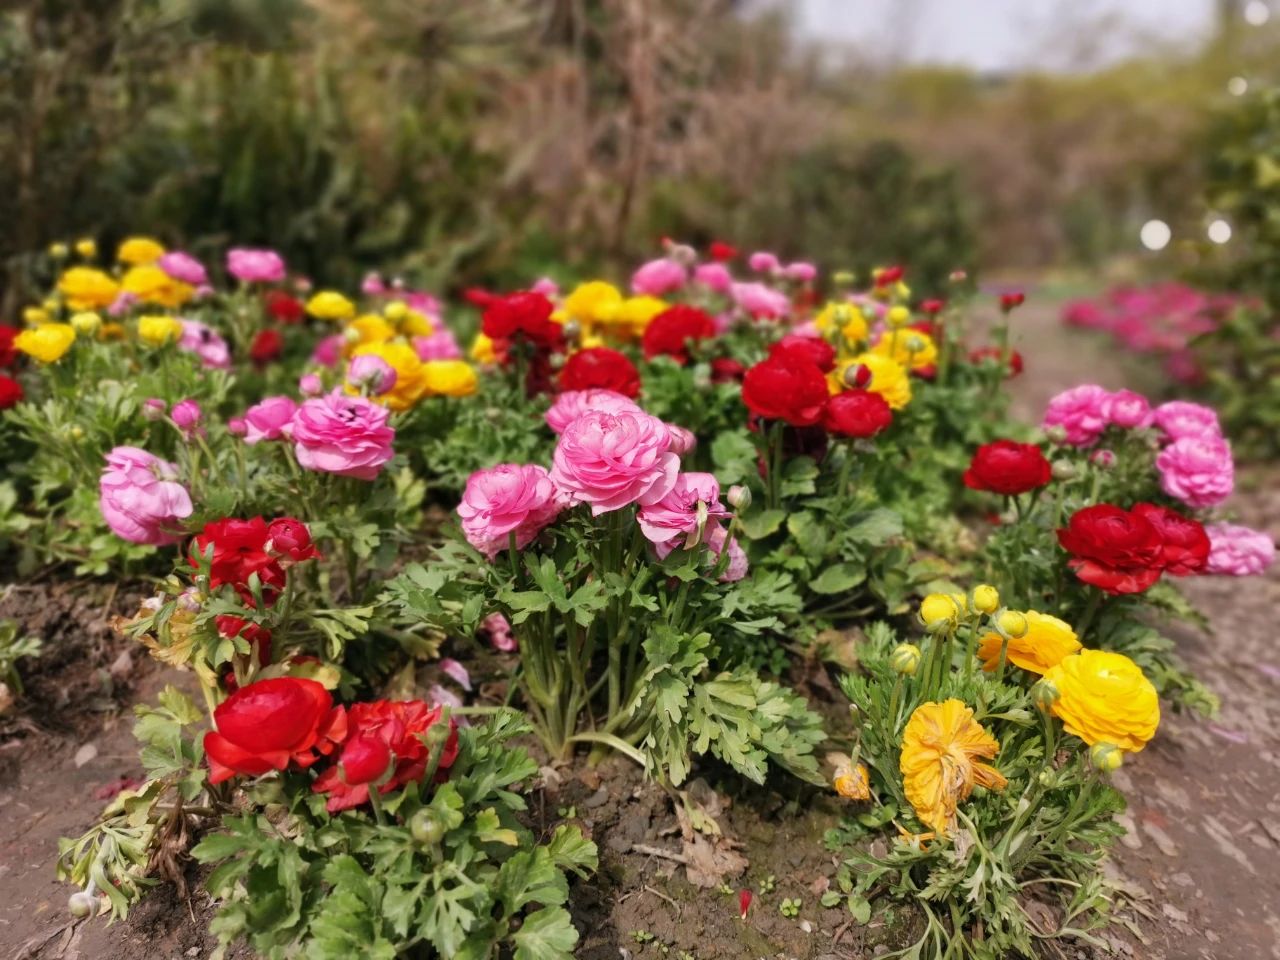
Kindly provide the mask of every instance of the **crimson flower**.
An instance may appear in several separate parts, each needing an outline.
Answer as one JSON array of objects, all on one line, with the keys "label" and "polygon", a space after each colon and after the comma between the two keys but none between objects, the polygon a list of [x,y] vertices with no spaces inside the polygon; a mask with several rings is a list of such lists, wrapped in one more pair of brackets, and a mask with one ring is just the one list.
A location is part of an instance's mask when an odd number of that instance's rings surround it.
[{"label": "crimson flower", "polygon": [[283,677],[257,681],[238,690],[213,711],[216,730],[205,733],[204,748],[210,767],[210,783],[220,783],[238,774],[252,776],[286,768],[291,762],[302,769],[308,767],[318,759],[316,753],[329,754],[346,735],[346,717],[341,707],[333,707],[331,695],[320,683],[310,679]]},{"label": "crimson flower", "polygon": [[8,410],[24,399],[24,392],[20,384],[16,380],[0,373],[0,410]]},{"label": "crimson flower", "polygon": [[822,338],[788,335],[771,346],[769,356],[774,357],[784,354],[814,365],[824,372],[829,372],[835,368],[836,355],[833,346]]},{"label": "crimson flower", "polygon": [[279,359],[283,349],[283,338],[280,332],[275,329],[268,328],[258,332],[254,338],[249,349],[249,356],[255,364],[262,365]]},{"label": "crimson flower", "polygon": [[568,358],[560,372],[559,379],[561,389],[571,391],[600,388],[612,390],[633,399],[639,395],[641,383],[639,374],[631,360],[623,353],[607,347],[593,347],[576,351]]},{"label": "crimson flower", "polygon": [[1051,465],[1038,446],[1001,439],[978,447],[963,477],[964,484],[971,489],[993,492],[1007,496],[1015,496],[1044,486],[1051,481]]},{"label": "crimson flower", "polygon": [[1176,576],[1185,576],[1203,572],[1207,565],[1211,545],[1210,540],[1202,524],[1173,510],[1150,503],[1138,503],[1132,509],[1132,513],[1145,519],[1155,528],[1161,539],[1160,563],[1166,573]]},{"label": "crimson flower", "polygon": [[708,251],[711,258],[718,262],[726,262],[734,259],[738,256],[739,252],[737,248],[727,243],[720,241],[713,241],[709,246]]},{"label": "crimson flower", "polygon": [[555,307],[547,297],[539,293],[523,291],[492,299],[485,307],[482,322],[483,332],[494,341],[513,341],[518,338],[526,340],[542,350],[554,350],[562,344],[562,331],[560,326],[551,319]]},{"label": "crimson flower", "polygon": [[821,421],[828,398],[826,377],[818,366],[790,354],[783,354],[770,357],[750,368],[744,376],[742,390],[743,401],[750,411],[757,416],[769,420],[782,420],[794,426],[810,426]]},{"label": "crimson flower", "polygon": [[642,342],[643,351],[646,361],[661,355],[673,357],[681,366],[688,362],[687,344],[691,340],[698,340],[713,337],[716,332],[714,320],[705,311],[686,305],[675,305],[654,316],[644,331]]},{"label": "crimson flower", "polygon": [[827,431],[839,436],[866,439],[874,436],[891,425],[893,418],[892,410],[881,395],[862,389],[848,389],[830,399],[827,403],[823,417],[823,423]]},{"label": "crimson flower", "polygon": [[281,323],[288,324],[295,324],[301,322],[306,316],[305,304],[301,301],[280,290],[270,290],[264,296],[264,305],[267,312],[272,318]]},{"label": "crimson flower", "polygon": [[248,587],[248,581],[253,574],[257,574],[267,602],[273,602],[275,593],[284,586],[286,575],[277,558],[268,553],[266,547],[270,536],[267,522],[261,516],[245,520],[228,518],[208,523],[194,539],[189,561],[193,567],[198,567],[200,560],[212,546],[213,552],[210,570],[210,586],[215,589],[224,584],[232,584],[244,600],[251,600],[252,594]]},{"label": "crimson flower", "polygon": [[1056,531],[1059,543],[1072,557],[1067,563],[1080,580],[1112,594],[1128,594],[1144,592],[1155,583],[1164,567],[1164,544],[1159,530],[1145,516],[1105,503],[1082,508],[1072,515],[1067,526]]}]

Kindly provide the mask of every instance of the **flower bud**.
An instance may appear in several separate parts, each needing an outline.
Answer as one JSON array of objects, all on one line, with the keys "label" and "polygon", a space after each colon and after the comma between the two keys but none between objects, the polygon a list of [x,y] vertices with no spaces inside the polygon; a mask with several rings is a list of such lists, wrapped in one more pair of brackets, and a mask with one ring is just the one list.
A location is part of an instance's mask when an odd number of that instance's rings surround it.
[{"label": "flower bud", "polygon": [[935,593],[925,597],[920,606],[919,618],[929,631],[934,632],[948,629],[956,625],[960,612],[960,608],[952,597],[945,594]]},{"label": "flower bud", "polygon": [[97,253],[97,246],[95,241],[90,238],[83,238],[75,242],[74,248],[77,254],[85,259],[95,257]]},{"label": "flower bud", "polygon": [[1116,456],[1114,452],[1108,449],[1101,449],[1093,452],[1090,456],[1090,462],[1102,469],[1110,470],[1116,465]]},{"label": "flower bud", "polygon": [[919,336],[911,335],[905,339],[904,344],[909,353],[917,353],[923,350],[925,346],[924,342]]},{"label": "flower bud", "polygon": [[988,584],[983,584],[974,588],[972,592],[973,604],[974,609],[985,614],[995,613],[999,606],[999,594],[995,587]]},{"label": "flower bud", "polygon": [[960,269],[955,269],[949,275],[948,280],[952,283],[962,283],[968,279],[967,271]]},{"label": "flower bud", "polygon": [[315,397],[320,396],[323,392],[323,384],[320,377],[314,373],[309,373],[302,376],[299,380],[299,390],[302,395],[308,397]]},{"label": "flower bud", "polygon": [[562,331],[564,338],[572,343],[577,343],[582,333],[582,326],[579,320],[575,319],[568,319],[562,326]]},{"label": "flower bud", "polygon": [[1090,760],[1095,768],[1103,772],[1112,772],[1122,766],[1124,759],[1124,752],[1116,745],[1104,742],[1100,742],[1093,745],[1090,749]]},{"label": "flower bud", "polygon": [[29,306],[23,309],[22,316],[25,323],[30,326],[37,326],[46,323],[51,319],[49,313],[44,307]]},{"label": "flower bud", "polygon": [[910,321],[911,317],[909,309],[900,305],[896,305],[889,309],[886,316],[886,321],[890,327],[899,328],[907,325]]},{"label": "flower bud", "polygon": [[167,405],[164,400],[157,398],[149,398],[143,402],[141,410],[144,418],[150,421],[155,421],[161,419],[167,411]]},{"label": "flower bud", "polygon": [[67,244],[62,242],[54,242],[48,248],[48,252],[49,256],[55,259],[63,259],[67,257],[69,252]]},{"label": "flower bud", "polygon": [[857,389],[865,389],[870,382],[872,377],[871,369],[863,364],[852,364],[845,368],[842,378],[846,386]]},{"label": "flower bud", "polygon": [[1053,443],[1060,445],[1066,442],[1067,438],[1067,431],[1061,424],[1056,424],[1047,428],[1045,432],[1047,439]]},{"label": "flower bud", "polygon": [[372,354],[363,354],[353,358],[348,366],[347,379],[353,386],[367,391],[372,396],[382,395],[393,388],[397,379],[397,371],[380,357]]},{"label": "flower bud", "polygon": [[202,412],[198,403],[192,399],[184,399],[173,406],[169,416],[183,433],[190,433],[199,425],[202,419]]},{"label": "flower bud", "polygon": [[1025,636],[1030,626],[1025,615],[1017,611],[1005,610],[999,613],[996,618],[996,624],[1000,632],[1013,639],[1017,639]]},{"label": "flower bud", "polygon": [[741,485],[732,485],[726,495],[726,499],[730,506],[739,512],[743,512],[751,505],[752,499],[752,495],[750,489]]},{"label": "flower bud", "polygon": [[1077,475],[1076,466],[1069,461],[1063,460],[1054,461],[1051,467],[1051,474],[1054,479],[1061,481],[1073,480]]},{"label": "flower bud", "polygon": [[898,674],[909,676],[914,676],[919,666],[922,656],[920,648],[914,644],[903,643],[896,646],[890,655],[889,662],[891,668]]},{"label": "flower bud", "polygon": [[848,270],[841,270],[835,272],[832,276],[833,283],[838,286],[851,286],[855,281],[855,276],[853,272]]},{"label": "flower bud", "polygon": [[92,311],[82,311],[73,315],[70,319],[70,323],[77,333],[85,336],[96,334],[101,327],[102,320],[97,313]]},{"label": "flower bud", "polygon": [[1061,695],[1056,685],[1046,679],[1042,679],[1032,686],[1031,695],[1033,702],[1038,709],[1047,714],[1051,712],[1052,708],[1058,701]]},{"label": "flower bud", "polygon": [[229,434],[241,437],[247,435],[247,423],[243,417],[232,417],[227,422],[227,429]]},{"label": "flower bud", "polygon": [[75,917],[82,918],[90,916],[97,907],[98,900],[92,893],[82,890],[71,895],[68,900],[68,910]]}]

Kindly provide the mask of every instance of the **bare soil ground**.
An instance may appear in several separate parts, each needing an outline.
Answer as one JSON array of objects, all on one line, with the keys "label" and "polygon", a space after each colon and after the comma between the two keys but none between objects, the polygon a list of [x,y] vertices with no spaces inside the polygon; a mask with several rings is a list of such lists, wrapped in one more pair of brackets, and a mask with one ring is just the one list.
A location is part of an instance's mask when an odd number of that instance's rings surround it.
[{"label": "bare soil ground", "polygon": [[[1187,584],[1192,597],[1212,617],[1213,637],[1189,633],[1179,639],[1192,668],[1223,697],[1222,715],[1212,722],[1167,713],[1159,738],[1116,775],[1131,802],[1124,821],[1131,831],[1115,857],[1114,873],[1128,894],[1117,906],[1122,922],[1103,935],[1112,953],[1137,960],[1262,960],[1280,957],[1280,666],[1273,611],[1280,596],[1280,574],[1259,581],[1198,580]],[[141,773],[130,732],[132,704],[151,700],[164,684],[185,679],[157,667],[105,630],[107,615],[134,607],[139,595],[98,584],[52,582],[0,588],[0,618],[14,619],[46,639],[45,655],[29,666],[28,694],[18,715],[0,720],[0,960],[161,960],[208,957],[214,945],[204,932],[212,906],[195,884],[190,903],[160,889],[123,924],[72,921],[65,909],[69,889],[53,879],[58,837],[77,835],[90,825],[112,788]],[[754,791],[708,770],[704,775],[724,800],[718,819],[740,847],[717,852],[746,862],[727,893],[690,885],[681,860],[692,856],[681,841],[671,799],[618,760],[597,768],[559,771],[534,798],[533,825],[547,827],[563,819],[577,819],[601,846],[602,868],[594,882],[576,885],[572,909],[584,936],[578,954],[585,959],[871,958],[910,941],[910,917],[877,912],[867,926],[854,925],[842,909],[822,909],[818,899],[836,864],[820,841],[842,812],[832,797],[782,782]],[[1143,378],[1106,345],[1060,329],[1053,305],[1035,306],[1035,298],[1017,315],[1018,341],[1028,369],[1015,385],[1019,411],[1034,420],[1051,394],[1086,377],[1112,387],[1143,384]],[[1242,521],[1276,533],[1280,525],[1280,471],[1258,474],[1233,503]],[[1080,943],[1049,947],[1047,956],[1095,959],[1106,954]],[[739,919],[737,891],[745,886],[756,893],[747,919]],[[784,918],[777,907],[785,896],[803,901],[798,918]]]}]

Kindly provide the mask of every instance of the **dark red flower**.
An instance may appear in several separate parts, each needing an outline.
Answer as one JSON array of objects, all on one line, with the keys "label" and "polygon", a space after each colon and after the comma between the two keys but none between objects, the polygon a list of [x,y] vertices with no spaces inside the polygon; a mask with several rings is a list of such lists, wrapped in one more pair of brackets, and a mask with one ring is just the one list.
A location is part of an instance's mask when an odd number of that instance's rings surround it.
[{"label": "dark red flower", "polygon": [[708,251],[711,258],[718,262],[726,262],[735,259],[739,253],[738,249],[730,244],[719,241],[713,241],[709,246]]},{"label": "dark red flower", "polygon": [[257,681],[238,690],[214,710],[215,730],[205,734],[204,749],[209,761],[211,783],[220,783],[238,774],[256,776],[272,770],[284,770],[291,762],[304,769],[318,760],[316,753],[329,754],[346,735],[346,717],[341,707],[333,707],[331,695],[320,683],[310,679],[283,677]]},{"label": "dark red flower", "polygon": [[1159,577],[1164,563],[1162,538],[1155,526],[1145,517],[1110,504],[1098,504],[1078,510],[1070,519],[1067,527],[1056,531],[1060,545],[1073,556],[1067,563],[1079,579],[1112,594],[1130,594],[1146,591]]},{"label": "dark red flower", "polygon": [[934,316],[941,312],[945,306],[945,301],[940,299],[926,299],[919,305],[922,312],[929,316]]},{"label": "dark red flower", "polygon": [[883,287],[896,283],[901,280],[905,274],[905,269],[901,266],[892,266],[880,269],[874,276],[874,284],[878,287]]},{"label": "dark red flower", "polygon": [[21,331],[16,327],[0,324],[0,368],[6,368],[14,364],[18,354],[13,344],[16,337]]},{"label": "dark red flower", "polygon": [[272,362],[280,358],[283,348],[283,337],[277,329],[268,328],[258,332],[252,341],[249,351],[249,355],[253,362],[260,365]]},{"label": "dark red flower", "polygon": [[1202,524],[1173,510],[1150,503],[1138,503],[1131,509],[1133,513],[1147,520],[1155,528],[1161,539],[1160,561],[1164,570],[1174,576],[1185,576],[1203,572],[1207,564],[1210,551],[1210,540]]},{"label": "dark red flower", "polygon": [[631,398],[639,396],[641,381],[636,367],[626,355],[614,349],[603,347],[593,347],[576,351],[568,358],[560,372],[559,380],[561,389],[569,391],[599,388],[612,390]]},{"label": "dark red flower", "polygon": [[562,331],[560,326],[551,319],[555,307],[548,298],[540,293],[525,291],[495,298],[485,306],[482,324],[483,332],[494,341],[512,341],[522,339],[543,350],[557,349],[562,344]]},{"label": "dark red flower", "polygon": [[1051,481],[1051,465],[1038,446],[1004,439],[979,446],[963,476],[963,483],[971,489],[987,491],[1009,496],[1015,496],[1044,486]]},{"label": "dark red flower", "polygon": [[13,407],[24,399],[24,392],[20,384],[15,380],[5,375],[0,374],[0,410],[6,410]]},{"label": "dark red flower", "polygon": [[210,586],[216,588],[224,584],[232,584],[243,599],[251,600],[252,594],[248,587],[249,578],[256,573],[263,587],[264,598],[269,603],[274,601],[275,593],[285,585],[286,574],[276,558],[266,551],[269,526],[261,516],[246,520],[230,518],[208,523],[194,539],[189,560],[193,567],[198,567],[199,561],[212,545],[213,553],[210,570],[211,578]]},{"label": "dark red flower", "polygon": [[[368,802],[370,782],[383,776],[392,760],[395,764],[391,776],[379,789],[379,793],[387,793],[423,778],[432,753],[423,737],[441,720],[442,710],[419,701],[380,701],[353,704],[347,711],[349,738],[338,762],[323,772],[312,785],[313,792],[330,794],[325,808],[332,814]],[[437,772],[437,780],[454,763],[458,752],[457,723],[451,718],[441,746]],[[382,754],[369,740],[379,740],[386,748],[389,759],[370,777]]]},{"label": "dark red flower", "polygon": [[[985,360],[990,359],[999,362],[1002,355],[1001,347],[987,346],[972,351],[969,356],[970,363],[980,364]],[[1024,368],[1023,359],[1017,350],[1011,350],[1009,354],[1009,377],[1014,377],[1022,373]]]},{"label": "dark red flower", "polygon": [[645,359],[650,360],[661,355],[670,356],[683,366],[688,360],[687,348],[689,340],[697,340],[713,337],[716,332],[714,320],[705,311],[686,305],[675,305],[654,316],[643,333],[642,346]]},{"label": "dark red flower", "polygon": [[475,287],[464,289],[463,296],[466,301],[482,310],[486,309],[492,304],[501,299],[501,296],[483,288]]},{"label": "dark red flower", "polygon": [[881,395],[861,389],[848,389],[828,400],[822,420],[827,431],[840,436],[854,438],[870,438],[890,426],[893,420],[892,410]]},{"label": "dark red flower", "polygon": [[286,324],[295,324],[301,322],[306,316],[305,304],[301,301],[280,290],[269,290],[264,296],[264,304],[267,314],[279,322]]},{"label": "dark red flower", "polygon": [[744,376],[742,390],[743,401],[752,413],[767,420],[782,420],[794,426],[809,426],[820,422],[829,395],[825,376],[818,366],[787,354],[769,358],[751,367]]},{"label": "dark red flower", "polygon": [[770,347],[770,357],[776,357],[784,354],[815,365],[824,373],[829,372],[835,368],[836,354],[834,348],[826,340],[816,337],[808,337],[796,335],[787,335]]},{"label": "dark red flower", "polygon": [[746,367],[740,362],[732,358],[723,357],[713,359],[710,364],[711,372],[711,379],[713,383],[720,383],[741,382],[746,371]]},{"label": "dark red flower", "polygon": [[1007,313],[1020,306],[1025,302],[1025,293],[1018,291],[1001,294],[999,298],[999,302],[1001,310]]},{"label": "dark red flower", "polygon": [[296,563],[319,557],[319,552],[315,547],[308,528],[302,521],[289,517],[274,519],[267,528],[267,539],[264,548],[268,554]]}]

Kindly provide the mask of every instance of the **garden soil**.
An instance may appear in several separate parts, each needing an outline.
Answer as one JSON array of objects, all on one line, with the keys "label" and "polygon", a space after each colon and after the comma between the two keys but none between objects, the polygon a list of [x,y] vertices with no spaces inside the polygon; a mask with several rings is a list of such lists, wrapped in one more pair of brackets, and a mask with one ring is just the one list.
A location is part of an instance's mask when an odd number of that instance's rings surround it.
[{"label": "garden soil", "polygon": [[[875,913],[868,925],[854,924],[844,908],[824,909],[818,903],[838,864],[821,841],[843,812],[835,798],[777,779],[764,789],[749,789],[711,768],[679,798],[644,783],[635,769],[616,759],[596,767],[544,768],[541,787],[531,795],[530,826],[546,832],[565,819],[577,822],[599,843],[602,870],[592,882],[576,883],[571,908],[583,937],[577,954],[586,960],[872,959],[911,942],[915,931],[911,912]],[[1265,578],[1238,582],[1205,578],[1185,585],[1211,619],[1213,635],[1180,634],[1182,655],[1223,700],[1222,713],[1212,722],[1167,711],[1158,738],[1115,775],[1131,803],[1123,819],[1129,831],[1112,864],[1118,922],[1093,945],[1078,941],[1046,942],[1044,956],[1088,960],[1117,956],[1145,960],[1280,960],[1280,657],[1274,612],[1280,599],[1280,570]],[[187,677],[162,669],[105,627],[110,615],[135,610],[139,593],[49,578],[0,588],[0,619],[11,618],[45,639],[45,655],[26,666],[28,692],[16,714],[0,719],[0,960],[175,960],[207,957],[216,945],[204,932],[213,906],[194,881],[187,900],[170,887],[158,889],[121,924],[73,920],[64,909],[70,889],[53,878],[58,837],[81,834],[113,792],[141,774],[130,730],[133,704],[150,701],[167,682],[187,685]],[[1111,387],[1141,384],[1113,350],[1057,326],[1055,304],[1036,305],[1034,297],[1014,318],[1028,371],[1015,383],[1019,410],[1033,419],[1053,392],[1087,378]],[[1280,530],[1280,471],[1244,476],[1234,504],[1241,520],[1275,534]],[[711,816],[723,830],[720,838],[690,832],[676,808]],[[820,681],[809,686],[821,710],[838,715],[838,701]],[[690,866],[696,878],[722,872],[725,884],[700,888],[689,881]],[[801,900],[798,917],[784,917],[778,909],[784,897]],[[754,893],[745,921],[738,915],[741,889]]]}]

